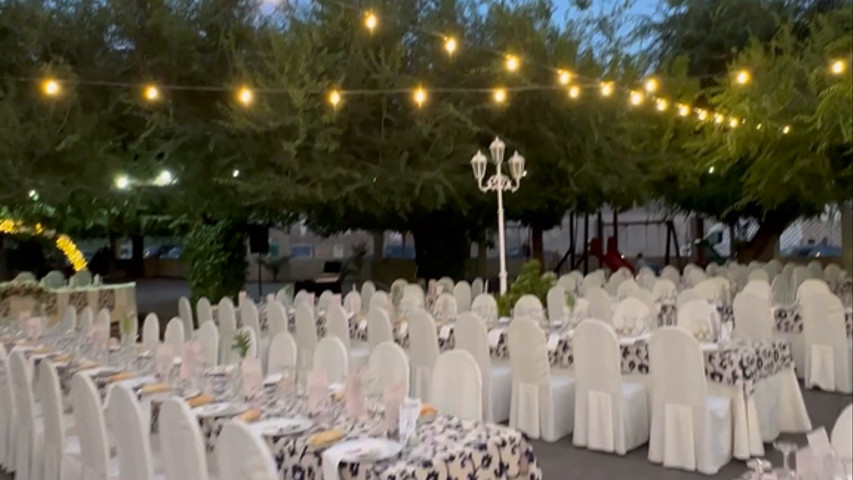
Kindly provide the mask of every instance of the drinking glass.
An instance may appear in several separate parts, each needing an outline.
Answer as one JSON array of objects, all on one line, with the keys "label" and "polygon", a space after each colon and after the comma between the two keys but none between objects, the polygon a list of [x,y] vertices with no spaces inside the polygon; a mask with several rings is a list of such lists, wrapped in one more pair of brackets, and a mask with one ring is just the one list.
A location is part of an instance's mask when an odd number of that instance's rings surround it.
[{"label": "drinking glass", "polygon": [[766,473],[772,470],[772,463],[762,458],[752,458],[745,463],[750,470],[739,477],[739,480],[762,480],[765,476]]},{"label": "drinking glass", "polygon": [[773,442],[773,448],[783,454],[783,465],[781,470],[777,469],[777,478],[780,480],[792,480],[796,478],[794,471],[790,467],[789,458],[791,453],[796,451],[799,447],[794,442],[778,440]]}]

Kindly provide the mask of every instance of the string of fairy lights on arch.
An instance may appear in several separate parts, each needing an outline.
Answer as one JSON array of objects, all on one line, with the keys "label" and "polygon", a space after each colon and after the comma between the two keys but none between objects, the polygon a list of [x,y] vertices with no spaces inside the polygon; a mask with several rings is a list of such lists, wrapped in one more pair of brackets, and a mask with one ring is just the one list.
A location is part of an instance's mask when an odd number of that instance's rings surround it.
[{"label": "string of fairy lights on arch", "polygon": [[[494,104],[504,104],[509,101],[510,94],[534,91],[563,91],[571,100],[577,100],[588,90],[597,90],[599,97],[613,97],[619,92],[626,95],[629,106],[637,108],[650,103],[658,113],[675,112],[678,117],[697,120],[702,123],[731,128],[736,128],[746,123],[746,119],[672,100],[659,93],[661,80],[653,76],[646,78],[641,86],[634,88],[621,87],[611,80],[591,78],[580,75],[568,68],[556,67],[532,61],[527,62],[517,53],[499,51],[482,46],[472,45],[468,47],[486,52],[501,58],[506,71],[512,73],[517,72],[525,65],[545,69],[554,74],[555,82],[549,85],[501,86],[489,87],[452,87],[428,88],[421,84],[413,88],[371,89],[356,89],[334,88],[330,90],[309,90],[310,94],[323,95],[332,108],[337,109],[346,97],[362,95],[411,95],[412,102],[419,108],[428,102],[430,94],[453,93],[488,94]],[[238,87],[215,85],[188,85],[89,80],[64,80],[51,77],[45,78],[16,77],[19,81],[38,82],[42,93],[49,97],[61,96],[64,85],[84,85],[126,88],[138,91],[142,98],[149,103],[164,100],[164,91],[194,91],[233,92],[234,100],[243,108],[250,108],[259,94],[286,94],[291,90],[271,88],[261,89],[245,84]],[[431,36],[442,42],[444,51],[451,57],[462,47],[460,40],[453,35],[427,29],[391,16],[380,16],[373,10],[367,10],[341,0],[318,0],[358,14],[363,18],[364,27],[371,34],[380,28],[380,19],[399,25],[406,29]],[[839,76],[847,72],[849,61],[840,58],[830,61],[826,69],[830,75]],[[730,74],[732,84],[746,86],[753,80],[750,69],[740,69]],[[790,133],[793,127],[789,124],[775,126],[782,135]],[[765,126],[761,123],[756,123],[755,128],[760,130]]]}]

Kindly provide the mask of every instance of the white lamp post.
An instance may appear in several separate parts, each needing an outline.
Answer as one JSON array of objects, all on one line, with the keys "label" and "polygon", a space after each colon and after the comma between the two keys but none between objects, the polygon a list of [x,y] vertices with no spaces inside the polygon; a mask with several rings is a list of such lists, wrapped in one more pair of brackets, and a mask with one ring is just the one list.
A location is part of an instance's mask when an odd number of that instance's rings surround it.
[{"label": "white lamp post", "polygon": [[520,186],[520,182],[525,170],[525,159],[516,151],[508,161],[511,178],[501,173],[505,150],[505,143],[496,137],[489,147],[492,162],[496,165],[496,174],[491,176],[484,184],[484,180],[488,159],[479,149],[471,160],[471,164],[474,176],[477,181],[479,189],[483,192],[496,191],[498,202],[498,218],[500,267],[499,278],[501,295],[505,294],[507,289],[506,255],[503,201],[503,191],[516,192]]}]

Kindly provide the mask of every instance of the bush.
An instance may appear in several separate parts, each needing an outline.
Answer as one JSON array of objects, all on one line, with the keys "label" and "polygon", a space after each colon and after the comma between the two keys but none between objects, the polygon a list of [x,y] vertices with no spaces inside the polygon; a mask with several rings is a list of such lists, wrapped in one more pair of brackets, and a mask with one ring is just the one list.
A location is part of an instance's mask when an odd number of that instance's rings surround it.
[{"label": "bush", "polygon": [[186,264],[188,281],[192,293],[193,303],[203,296],[215,303],[224,296],[235,298],[243,286],[247,267],[245,239],[246,233],[237,222],[221,221],[214,224],[199,223],[195,224],[185,239],[184,253],[182,257]]},{"label": "bush", "polygon": [[556,284],[556,277],[553,275],[540,275],[540,263],[536,260],[530,260],[523,265],[517,278],[513,281],[505,295],[501,296],[498,300],[499,312],[501,316],[510,317],[513,307],[520,297],[527,294],[531,294],[539,298],[543,305],[546,305],[547,294],[550,288]]}]

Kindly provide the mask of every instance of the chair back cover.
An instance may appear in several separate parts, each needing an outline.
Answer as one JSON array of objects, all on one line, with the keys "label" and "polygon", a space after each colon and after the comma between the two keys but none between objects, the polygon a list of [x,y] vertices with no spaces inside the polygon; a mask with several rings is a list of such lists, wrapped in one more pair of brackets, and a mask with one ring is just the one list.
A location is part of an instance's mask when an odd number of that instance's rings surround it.
[{"label": "chair back cover", "polygon": [[292,335],[286,330],[275,335],[270,342],[267,369],[267,374],[279,373],[286,368],[295,368],[297,365],[297,346],[296,341]]},{"label": "chair back cover", "polygon": [[237,331],[237,335],[246,335],[248,339],[248,349],[245,358],[257,358],[259,350],[259,341],[254,329],[247,326],[242,326]]},{"label": "chair back cover", "polygon": [[831,444],[837,455],[848,465],[853,457],[853,404],[849,404],[842,412],[836,421],[831,433]]},{"label": "chair back cover", "polygon": [[210,366],[217,365],[219,356],[219,333],[216,327],[212,321],[205,321],[200,326],[197,333],[197,340],[200,345],[202,358],[205,366]]},{"label": "chair back cover", "polygon": [[519,429],[535,438],[539,437],[542,428],[540,421],[542,410],[548,408],[541,405],[543,401],[550,402],[550,367],[544,332],[535,322],[521,319],[511,322],[507,332],[507,337],[512,375],[512,388],[513,404],[510,417],[510,427]]},{"label": "chair back cover", "polygon": [[471,287],[472,291],[472,298],[476,298],[480,294],[484,293],[484,283],[482,278],[478,277],[472,281]]},{"label": "chair back cover", "polygon": [[823,267],[819,260],[813,260],[808,263],[807,268],[810,278],[815,279],[823,279]]},{"label": "chair back cover", "polygon": [[679,291],[676,301],[676,304],[679,309],[688,302],[698,300],[707,300],[693,288],[683,289],[680,293]]},{"label": "chair back cover", "polygon": [[0,342],[0,441],[0,465],[5,466],[8,470],[14,467],[14,446],[15,440],[14,425],[17,419],[13,393],[13,384],[11,376],[11,370],[9,366],[7,353],[2,342]]},{"label": "chair back cover", "polygon": [[295,315],[295,339],[297,344],[300,362],[311,361],[315,347],[318,341],[317,332],[317,327],[313,308],[306,303],[300,302],[296,304]]},{"label": "chair back cover", "polygon": [[456,299],[452,293],[441,293],[438,297],[433,307],[433,313],[436,319],[439,323],[443,323],[455,321],[458,311]]},{"label": "chair back cover", "polygon": [[675,301],[678,293],[676,283],[666,278],[661,278],[655,282],[652,291],[652,296],[657,302],[666,303],[671,303]]},{"label": "chair back cover", "polygon": [[233,420],[223,427],[217,444],[217,456],[220,476],[220,480],[277,480],[279,477],[269,448],[257,434],[253,433],[247,424],[240,420]]},{"label": "chair back cover", "polygon": [[271,338],[280,332],[288,330],[288,317],[287,312],[284,306],[281,302],[275,300],[266,304],[266,311],[268,326],[268,330],[267,335]]},{"label": "chair back cover", "polygon": [[387,387],[403,384],[407,393],[409,390],[409,360],[404,350],[398,345],[392,341],[386,341],[373,348],[369,356],[368,365],[371,379],[370,386],[370,391],[374,393],[382,394]]},{"label": "chair back cover", "polygon": [[153,463],[148,432],[148,425],[145,421],[140,405],[134,392],[126,385],[118,384],[113,387],[110,397],[109,407],[111,423],[111,428],[114,433],[119,470],[122,480],[153,480]]},{"label": "chair back cover", "polygon": [[829,287],[826,282],[821,279],[815,279],[811,278],[805,280],[797,289],[796,294],[796,298],[799,300],[803,298],[807,293],[814,292],[830,292]]},{"label": "chair back cover", "polygon": [[715,308],[705,300],[702,299],[698,300],[692,300],[679,307],[677,314],[677,323],[678,327],[693,335],[696,338],[706,342],[711,342],[715,341],[719,332],[719,320],[717,312]]},{"label": "chair back cover", "polygon": [[388,315],[389,319],[396,319],[396,310],[390,297],[387,292],[381,291],[376,291],[371,298],[369,309],[370,308],[376,307],[384,309]]},{"label": "chair back cover", "polygon": [[803,282],[811,277],[811,276],[806,266],[798,265],[793,270],[791,275],[792,283],[792,289],[796,292],[799,287]]},{"label": "chair back cover", "polygon": [[52,270],[42,278],[41,283],[48,288],[53,289],[58,289],[64,287],[65,282],[65,278],[61,271],[56,270]]},{"label": "chair back cover", "polygon": [[69,280],[69,286],[76,287],[86,287],[92,285],[93,281],[93,276],[91,272],[87,270],[83,270],[75,273]]},{"label": "chair back cover", "polygon": [[79,323],[80,333],[87,335],[91,330],[94,323],[94,314],[91,308],[87,306],[88,307],[84,307],[80,315]]},{"label": "chair back cover", "polygon": [[592,288],[585,293],[585,297],[589,302],[588,316],[591,318],[602,320],[610,324],[612,317],[612,311],[611,298],[606,290],[599,288]]},{"label": "chair back cover", "polygon": [[373,307],[368,312],[368,330],[367,334],[368,340],[368,345],[371,351],[383,342],[394,341],[393,329],[388,314],[383,308],[377,307]]},{"label": "chair back cover", "polygon": [[69,305],[66,309],[59,324],[58,328],[60,332],[67,333],[72,333],[76,330],[77,322],[77,312],[73,305]]},{"label": "chair back cover", "polygon": [[294,284],[287,284],[277,291],[275,299],[284,305],[289,307],[294,304]]},{"label": "chair back cover", "polygon": [[165,480],[209,480],[205,450],[198,420],[191,411],[186,402],[176,397],[166,399],[162,402],[159,416],[162,448],[162,454],[165,473]]},{"label": "chair back cover", "polygon": [[[739,338],[743,338],[756,340],[773,338],[774,329],[774,320],[769,299],[745,290],[736,296],[733,303],[734,324],[734,335]],[[760,282],[765,285],[767,282]]]},{"label": "chair back cover", "polygon": [[477,314],[488,324],[495,323],[498,319],[498,308],[496,300],[491,294],[483,293],[475,297],[472,303],[471,311]]},{"label": "chair back cover", "polygon": [[172,346],[172,350],[176,355],[181,351],[181,347],[185,341],[185,324],[181,317],[173,317],[167,324],[164,336],[164,343]]},{"label": "chair back cover", "polygon": [[425,310],[419,310],[411,314],[408,322],[410,363],[411,373],[412,397],[427,401],[431,400],[429,392],[433,374],[433,368],[439,355],[439,350],[436,324],[432,317]]},{"label": "chair back cover", "polygon": [[356,316],[360,315],[362,311],[362,302],[361,295],[355,289],[346,294],[343,301],[343,305],[346,311]]},{"label": "chair back cover", "polygon": [[790,273],[784,271],[775,277],[771,285],[772,295],[772,302],[777,305],[786,306],[790,306],[796,301],[796,297]]},{"label": "chair back cover", "polygon": [[659,308],[657,303],[654,297],[650,291],[644,288],[640,288],[633,291],[629,296],[630,298],[634,298],[644,303],[648,308],[650,312],[653,317],[657,315]]},{"label": "chair back cover", "polygon": [[443,293],[452,294],[455,284],[453,280],[449,277],[441,277],[438,281],[440,288],[440,292],[438,293]]},{"label": "chair back cover", "polygon": [[213,321],[212,306],[210,300],[206,297],[202,297],[197,301],[196,308],[197,320],[200,327],[204,322]]},{"label": "chair back cover", "polygon": [[95,323],[102,331],[106,331],[109,336],[110,330],[110,314],[109,310],[105,309],[102,309],[98,312]]},{"label": "chair back cover", "polygon": [[586,296],[587,292],[592,289],[598,288],[602,288],[604,285],[603,278],[596,272],[592,272],[587,275],[584,278],[581,285],[579,293],[583,296]]},{"label": "chair back cover", "polygon": [[530,294],[525,294],[518,299],[513,309],[513,319],[527,319],[539,322],[545,319],[545,313],[541,302],[538,297]]},{"label": "chair back cover", "polygon": [[490,383],[492,368],[487,328],[484,320],[473,312],[468,312],[459,316],[455,328],[455,347],[471,354],[478,364],[481,374],[483,409],[484,418],[491,420],[491,388]]},{"label": "chair back cover", "polygon": [[457,306],[457,312],[466,312],[470,310],[472,298],[472,289],[470,284],[467,281],[463,280],[456,284],[453,291]]},{"label": "chair back cover", "polygon": [[767,299],[769,303],[771,301],[772,293],[770,284],[767,281],[759,279],[754,280],[750,280],[746,285],[741,292],[744,293],[749,293],[759,297]]},{"label": "chair back cover", "polygon": [[81,454],[81,461],[83,469],[82,479],[89,480],[109,478],[109,445],[107,437],[104,415],[100,397],[94,384],[90,378],[83,373],[77,373],[72,377],[70,398],[75,420],[75,429],[80,440]]},{"label": "chair back cover", "polygon": [[707,301],[711,303],[715,303],[722,298],[723,293],[719,283],[712,278],[700,282],[693,287],[694,291]]},{"label": "chair back cover", "polygon": [[757,269],[750,272],[748,277],[748,281],[752,281],[757,280],[763,281],[769,285],[770,278],[767,272],[763,269]]},{"label": "chair back cover", "polygon": [[314,353],[313,368],[319,371],[325,372],[329,383],[343,383],[348,372],[348,351],[340,338],[332,336],[326,336],[317,343]]},{"label": "chair back cover", "polygon": [[178,305],[179,317],[181,318],[184,324],[184,332],[193,332],[194,328],[192,308],[189,299],[184,296],[179,297]]},{"label": "chair back cover", "polygon": [[37,480],[39,469],[42,459],[38,452],[37,441],[37,431],[35,405],[35,399],[32,388],[33,382],[33,373],[29,364],[22,351],[13,349],[9,357],[8,365],[11,373],[12,393],[16,407],[14,422],[15,442],[15,480]]},{"label": "chair back cover", "polygon": [[806,348],[806,386],[817,385],[826,390],[850,393],[853,389],[853,372],[849,371],[849,353],[843,306],[839,298],[830,292],[811,291],[804,294],[800,302],[803,321],[803,331]]},{"label": "chair back cover", "polygon": [[334,293],[329,290],[324,290],[320,295],[317,302],[317,309],[324,311],[328,308],[331,303],[335,303],[335,297]]},{"label": "chair back cover", "polygon": [[243,301],[240,307],[242,326],[251,328],[254,331],[256,339],[260,339],[261,337],[260,321],[259,312],[256,304],[252,299],[247,297]]},{"label": "chair back cover", "polygon": [[650,371],[652,376],[653,392],[652,398],[655,403],[683,405],[698,408],[704,407],[707,395],[704,358],[697,341],[687,332],[678,327],[663,327],[653,333],[649,343]]},{"label": "chair back cover", "polygon": [[372,281],[367,281],[362,284],[361,293],[360,295],[361,297],[363,312],[370,308],[371,303],[370,303],[373,295],[376,291],[376,287]]},{"label": "chair back cover", "polygon": [[39,363],[38,388],[42,406],[42,415],[44,427],[43,464],[44,471],[43,480],[60,480],[63,459],[65,454],[65,448],[66,430],[64,420],[62,398],[58,375],[55,367],[49,359],[44,359]]},{"label": "chair back cover", "polygon": [[218,321],[220,345],[219,350],[220,360],[220,364],[230,364],[234,358],[234,354],[232,348],[234,337],[236,330],[236,323],[235,308],[232,300],[228,297],[223,297],[218,304]]},{"label": "chair back cover", "polygon": [[648,331],[651,327],[653,321],[651,311],[644,301],[631,297],[621,301],[615,308],[610,323],[615,331],[625,335],[637,335]]},{"label": "chair back cover", "polygon": [[633,279],[626,279],[620,283],[617,289],[616,293],[616,297],[620,300],[624,299],[630,296],[632,292],[640,288],[639,284]]},{"label": "chair back cover", "polygon": [[547,299],[548,319],[552,322],[559,322],[567,320],[568,314],[568,307],[566,301],[566,290],[558,284],[550,288],[547,294],[546,301]]},{"label": "chair back cover", "polygon": [[349,324],[346,313],[341,305],[331,304],[327,309],[325,314],[326,318],[326,327],[327,335],[339,338],[343,343],[348,352],[350,348],[350,341]]},{"label": "chair back cover", "polygon": [[463,420],[482,421],[483,417],[482,384],[482,376],[478,363],[470,353],[464,350],[457,349],[442,353],[436,361],[432,377],[431,394],[431,400],[439,412],[455,416]]},{"label": "chair back cover", "polygon": [[314,306],[311,295],[306,291],[304,289],[300,289],[296,294],[294,298],[294,306],[305,303],[310,306],[313,312]]},{"label": "chair back cover", "polygon": [[158,317],[155,313],[149,313],[145,318],[143,325],[142,339],[143,349],[146,350],[151,350],[156,349],[160,342],[160,325]]}]

